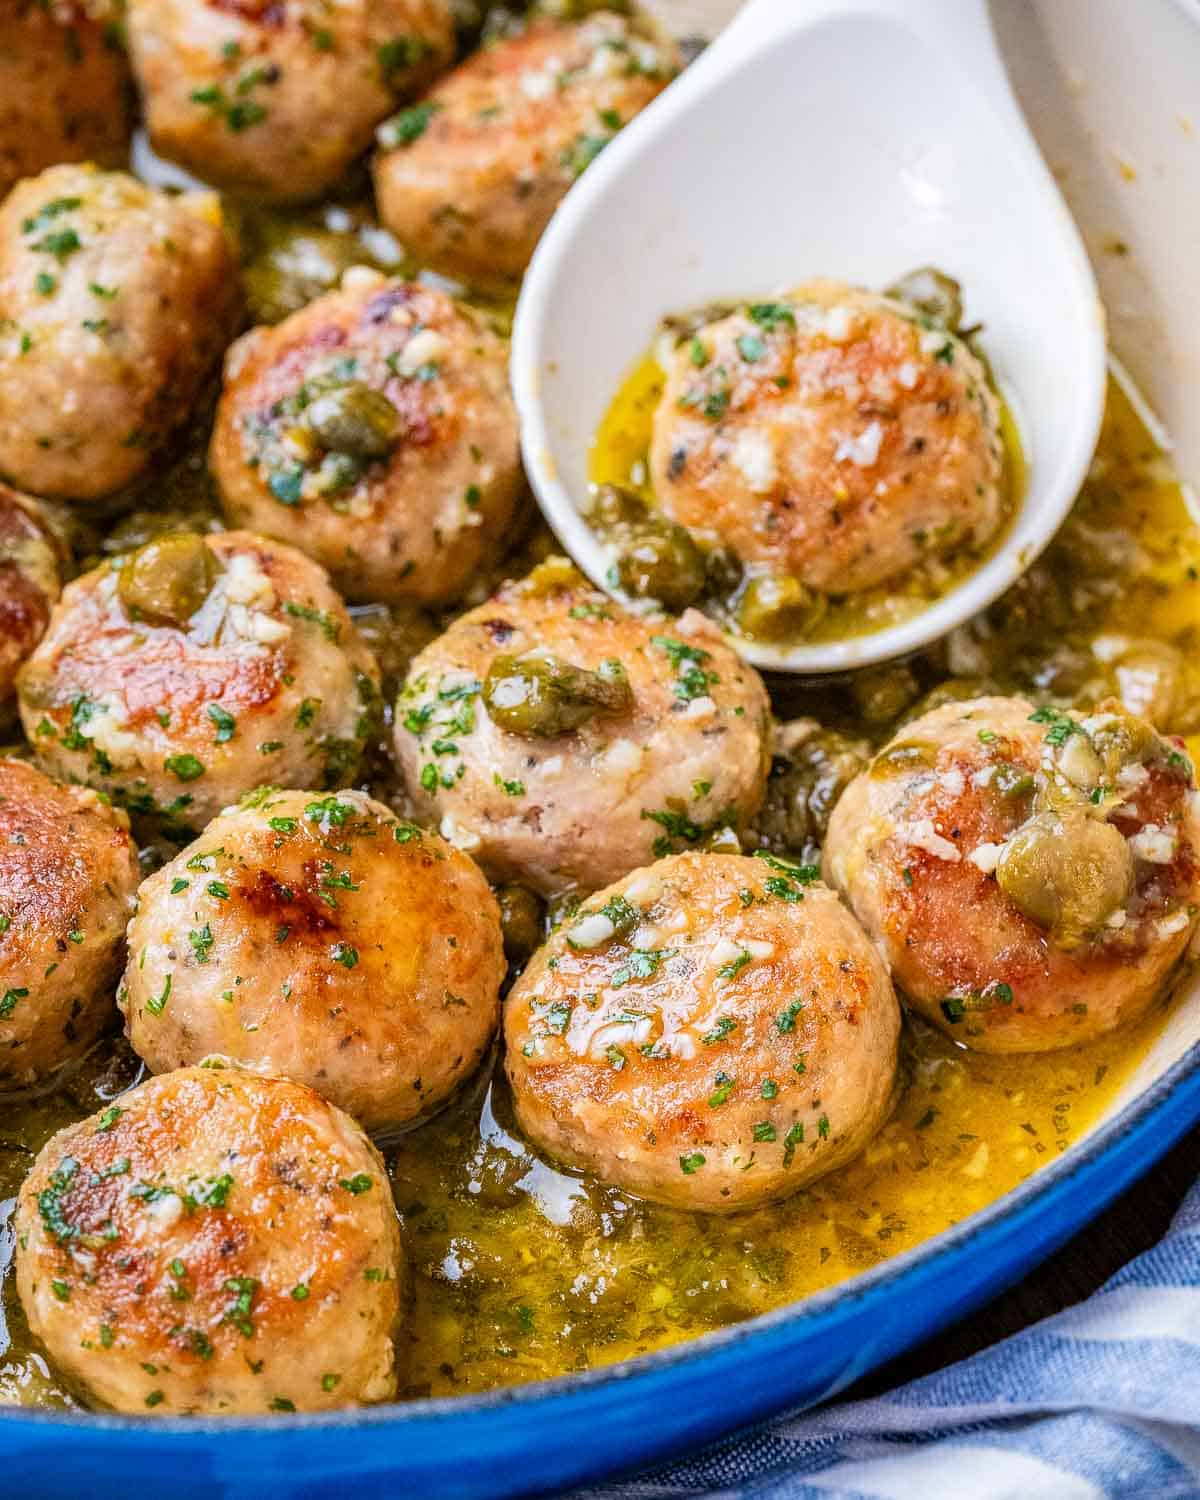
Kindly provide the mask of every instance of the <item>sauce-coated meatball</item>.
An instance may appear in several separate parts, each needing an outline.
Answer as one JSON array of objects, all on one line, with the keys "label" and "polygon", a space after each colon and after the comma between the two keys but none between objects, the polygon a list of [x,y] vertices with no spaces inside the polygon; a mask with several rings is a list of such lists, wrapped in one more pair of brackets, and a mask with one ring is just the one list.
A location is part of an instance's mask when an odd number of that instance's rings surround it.
[{"label": "sauce-coated meatball", "polygon": [[17,669],[44,635],[53,606],[60,594],[63,550],[36,502],[0,482],[0,704],[12,697]]},{"label": "sauce-coated meatball", "polygon": [[370,145],[374,128],[400,101],[428,83],[453,57],[454,39],[449,0],[240,0],[130,0],[128,22],[130,49],[152,143],[159,152],[186,165],[204,180],[278,201],[310,198],[335,185],[351,162]]},{"label": "sauce-coated meatball", "polygon": [[396,710],[396,755],[419,813],[439,823],[443,834],[475,856],[493,879],[517,881],[551,894],[568,888],[597,889],[660,854],[693,846],[750,818],[761,804],[766,778],[768,701],[760,677],[725,645],[715,627],[698,612],[647,620],[629,614],[556,558],[461,618],[415,658]]},{"label": "sauce-coated meatball", "polygon": [[666,46],[637,37],[624,18],[602,12],[576,25],[542,19],[518,37],[478,51],[432,90],[422,102],[379,127],[381,151],[375,162],[375,187],[380,216],[413,253],[446,272],[477,286],[501,285],[519,278],[556,206],[572,184],[608,141],[662,89],[675,63]]},{"label": "sauce-coated meatball", "polygon": [[42,1081],[86,1052],[114,1014],[113,996],[124,949],[124,936],[140,874],[125,815],[107,806],[89,789],[58,785],[31,766],[5,758],[0,761],[0,1094]]},{"label": "sauce-coated meatball", "polygon": [[374,1132],[403,1125],[435,1110],[476,1067],[492,1039],[499,1017],[499,987],[505,971],[498,909],[482,874],[469,858],[358,792],[329,795],[263,790],[215,820],[195,843],[143,884],[130,931],[130,955],[121,1001],[133,1046],[157,1073],[216,1054],[307,1083]]},{"label": "sauce-coated meatball", "polygon": [[64,1375],[97,1404],[129,1413],[230,1415],[326,1409],[391,1397],[395,1388],[393,1340],[406,1276],[392,1196],[382,1159],[351,1119],[304,1086],[231,1068],[188,1068],[142,1083],[99,1114],[59,1132],[45,1145],[20,1193],[16,1217],[18,1290],[30,1325]]},{"label": "sauce-coated meatball", "polygon": [[384,278],[365,268],[354,269],[341,290],[322,296],[275,328],[256,328],[231,348],[211,451],[211,464],[230,521],[291,542],[322,561],[349,598],[443,602],[461,593],[481,564],[499,546],[511,521],[521,478],[516,415],[507,384],[507,351],[503,342],[470,311],[436,290]]},{"label": "sauce-coated meatball", "polygon": [[187,416],[197,391],[234,329],[240,302],[236,267],[215,194],[169,195],[147,187],[124,173],[100,171],[90,166],[57,166],[17,185],[0,209],[0,474],[27,491],[81,501],[115,492],[143,472],[166,436]]},{"label": "sauce-coated meatball", "polygon": [[689,528],[712,534],[754,570],[791,577],[817,591],[858,591],[897,577],[921,562],[980,545],[993,535],[1004,515],[1003,460],[998,407],[979,360],[961,339],[904,304],[833,282],[811,282],[781,301],[742,308],[683,337],[667,360],[667,381],[654,421],[651,466],[657,497],[669,516]]},{"label": "sauce-coated meatball", "polygon": [[24,728],[43,765],[61,776],[95,785],[136,815],[159,817],[175,827],[199,828],[250,789],[271,782],[302,787],[336,787],[353,778],[378,705],[378,667],[318,564],[288,547],[236,531],[204,536],[172,532],[71,582],[54,612],[48,632],[18,676],[18,697]]},{"label": "sauce-coated meatball", "polygon": [[1143,721],[1107,704],[1084,717],[1013,698],[981,698],[943,705],[906,726],[844,793],[831,818],[824,856],[825,875],[843,894],[886,956],[898,988],[914,1008],[966,1045],[997,1053],[1047,1050],[1089,1040],[1145,1012],[1189,942],[1200,906],[1200,818],[1191,765],[1184,755]]},{"label": "sauce-coated meatball", "polygon": [[537,954],[505,1004],[506,1063],[519,1123],[530,1139],[554,1158],[654,1201],[695,1209],[731,1211],[785,1196],[857,1154],[885,1121],[894,1096],[900,1011],[879,954],[833,892],[815,882],[816,870],[780,859],[688,853],[638,871],[593,897]]},{"label": "sauce-coated meatball", "polygon": [[126,64],[116,31],[116,6],[94,0],[10,0],[4,11],[3,46],[0,50],[0,199],[18,181],[57,163],[89,160],[116,165],[126,145],[129,128]]}]

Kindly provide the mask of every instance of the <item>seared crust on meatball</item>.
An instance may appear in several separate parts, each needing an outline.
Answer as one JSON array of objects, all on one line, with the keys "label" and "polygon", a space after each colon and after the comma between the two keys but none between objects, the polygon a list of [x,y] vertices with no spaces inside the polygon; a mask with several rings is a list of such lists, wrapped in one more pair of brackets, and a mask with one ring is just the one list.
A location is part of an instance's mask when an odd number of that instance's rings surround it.
[{"label": "seared crust on meatball", "polygon": [[601,891],[539,951],[505,1004],[506,1065],[521,1129],[551,1157],[651,1200],[686,1208],[731,1212],[785,1196],[856,1155],[883,1123],[892,1105],[900,1024],[899,1008],[879,955],[834,893],[815,883],[816,869],[777,859],[691,853],[661,861]]},{"label": "seared crust on meatball", "polygon": [[125,931],[141,871],[125,815],[105,805],[93,791],[57,784],[23,761],[0,760],[0,1094],[39,1083],[84,1054],[114,1015],[113,995],[122,960]]},{"label": "seared crust on meatball", "polygon": [[842,892],[889,962],[896,985],[914,1008],[966,1045],[993,1052],[1041,1051],[1084,1042],[1140,1016],[1158,994],[1193,933],[1200,908],[1200,833],[1192,768],[1184,755],[1145,723],[1108,704],[1086,717],[1033,705],[1019,698],[982,698],[943,705],[906,726],[844,793],[832,816],[824,853],[825,877]]},{"label": "seared crust on meatball", "polygon": [[68,0],[11,0],[5,5],[3,47],[0,51],[0,199],[22,178],[31,176],[56,163],[92,160],[106,166],[117,164],[127,143],[130,117],[126,61],[117,36],[115,9],[111,4]]},{"label": "seared crust on meatball", "polygon": [[131,1043],[156,1073],[216,1054],[309,1084],[373,1132],[404,1125],[434,1111],[477,1066],[491,1041],[499,1019],[499,988],[505,972],[498,908],[482,874],[466,856],[357,791],[321,797],[302,791],[257,793],[210,824],[201,838],[143,884],[130,933],[130,954],[122,997]]},{"label": "seared crust on meatball", "polygon": [[482,563],[506,539],[521,481],[516,413],[508,390],[506,346],[476,315],[437,290],[387,279],[365,268],[354,268],[340,290],[321,297],[274,328],[255,328],[231,348],[226,365],[226,383],[213,435],[210,462],[230,521],[294,543],[322,562],[349,598],[443,602],[460,595]]},{"label": "seared crust on meatball", "polygon": [[130,0],[128,22],[130,50],[152,144],[160,153],[184,164],[206,181],[283,202],[312,197],[335,185],[349,164],[370,145],[374,128],[398,103],[426,85],[454,56],[454,33],[448,0],[257,0]]},{"label": "seared crust on meatball", "polygon": [[250,789],[274,781],[301,787],[335,787],[353,779],[378,706],[378,667],[319,566],[291,548],[237,531],[205,536],[170,534],[87,574],[66,587],[46,635],[18,676],[21,719],[43,765],[61,776],[96,786],[135,814],[184,828],[199,828]]},{"label": "seared crust on meatball", "polygon": [[711,534],[757,570],[793,577],[818,592],[858,591],[900,576],[918,563],[984,544],[1004,517],[1003,462],[998,406],[980,362],[959,338],[902,303],[833,282],[815,280],[781,300],[741,309],[682,338],[668,361],[666,386],[655,416],[651,465],[656,494],[665,512],[685,526]]},{"label": "seared crust on meatball", "polygon": [[45,1145],[22,1189],[17,1208],[17,1286],[29,1324],[62,1372],[92,1401],[120,1412],[179,1416],[322,1410],[390,1398],[395,1389],[393,1338],[406,1282],[394,1205],[382,1159],[352,1120],[303,1085],[229,1068],[188,1068],[140,1084],[107,1109],[58,1133]]},{"label": "seared crust on meatball", "polygon": [[0,704],[13,694],[17,669],[35,647],[47,628],[52,607],[60,595],[63,549],[36,501],[0,483]]},{"label": "seared crust on meatball", "polygon": [[170,195],[147,187],[127,174],[64,164],[17,184],[0,211],[0,475],[36,494],[86,501],[109,494],[138,477],[167,436],[186,417],[201,385],[236,326],[240,302],[236,267],[215,194]]},{"label": "seared crust on meatball", "polygon": [[510,283],[522,274],[549,219],[569,187],[615,133],[654,98],[672,74],[675,61],[667,45],[638,37],[623,17],[601,12],[576,25],[541,19],[521,35],[478,51],[429,92],[421,103],[380,127],[374,173],[380,217],[415,255],[447,273],[482,288]]},{"label": "seared crust on meatball", "polygon": [[[596,889],[661,853],[698,844],[719,830],[737,826],[754,814],[762,800],[766,779],[768,702],[760,677],[725,645],[715,627],[695,610],[677,620],[636,618],[593,587],[562,559],[554,559],[461,618],[414,659],[396,709],[396,760],[420,815],[439,824],[444,835],[474,856],[494,880],[521,882],[549,894],[569,888]],[[550,672],[573,677],[540,722],[521,723],[534,704],[504,705],[506,695]]]}]

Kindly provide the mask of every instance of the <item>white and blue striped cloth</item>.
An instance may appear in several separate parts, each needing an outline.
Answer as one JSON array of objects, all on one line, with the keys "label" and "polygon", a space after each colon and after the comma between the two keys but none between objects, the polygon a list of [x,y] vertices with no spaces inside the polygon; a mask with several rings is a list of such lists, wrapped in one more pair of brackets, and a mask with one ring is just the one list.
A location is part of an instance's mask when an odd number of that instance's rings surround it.
[{"label": "white and blue striped cloth", "polygon": [[932,1500],[1196,1500],[1200,1495],[1200,1188],[1195,1185],[1162,1242],[1126,1266],[1089,1299],[962,1362],[872,1400],[777,1418],[686,1459],[576,1496],[575,1500]]}]

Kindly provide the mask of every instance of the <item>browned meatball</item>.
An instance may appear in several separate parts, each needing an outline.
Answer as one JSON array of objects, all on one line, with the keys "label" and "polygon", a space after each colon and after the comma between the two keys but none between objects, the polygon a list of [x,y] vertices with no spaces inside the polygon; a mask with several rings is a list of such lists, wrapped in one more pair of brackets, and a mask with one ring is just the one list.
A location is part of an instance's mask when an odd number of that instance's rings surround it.
[{"label": "browned meatball", "polygon": [[516,415],[507,385],[507,346],[468,309],[436,290],[383,278],[365,267],[348,272],[341,290],[322,296],[276,327],[255,329],[231,348],[209,459],[230,521],[292,543],[323,562],[345,594],[355,599],[445,601],[460,595],[482,563],[502,544],[512,518],[521,478]]},{"label": "browned meatball", "polygon": [[270,791],[216,818],[197,841],[143,884],[130,931],[130,954],[121,1000],[133,1046],[157,1073],[217,1054],[308,1083],[374,1133],[404,1125],[435,1110],[476,1067],[491,1042],[499,1018],[499,987],[505,971],[498,910],[484,877],[470,859],[359,791],[319,797],[307,792]]},{"label": "browned meatball", "polygon": [[374,126],[402,100],[427,84],[453,57],[454,37],[449,0],[236,0],[130,0],[128,22],[130,48],[152,144],[165,156],[181,162],[206,181],[271,199],[292,200],[316,196],[334,185],[353,160],[370,145]]},{"label": "browned meatball", "polygon": [[716,627],[695,610],[677,619],[635,617],[590,585],[562,559],[550,559],[521,582],[506,584],[489,602],[462,616],[414,659],[396,708],[396,758],[417,808],[498,881],[517,881],[549,894],[598,888],[662,853],[725,838],[756,812],[763,798],[768,762],[768,700],[761,678],[726,645]]},{"label": "browned meatball", "polygon": [[139,877],[139,866],[125,815],[103,803],[94,791],[58,784],[23,762],[4,758],[0,763],[0,1093],[38,1083],[83,1055],[114,1015],[113,995],[123,955],[125,931]]},{"label": "browned meatball", "polygon": [[183,419],[236,324],[240,302],[236,267],[215,194],[171,195],[148,188],[127,174],[82,166],[57,166],[17,184],[0,211],[0,475],[33,493],[86,501],[112,493],[142,473],[163,441]]},{"label": "browned meatball", "polygon": [[43,641],[21,670],[17,689],[24,727],[43,765],[64,777],[94,785],[135,814],[164,821],[169,830],[197,829],[246,792],[269,782],[332,788],[352,779],[373,726],[378,697],[378,667],[320,567],[292,549],[238,531],[205,536],[171,533],[76,580],[66,588]]},{"label": "browned meatball", "polygon": [[7,0],[4,9],[2,45],[0,49],[0,199],[21,178],[35,175],[53,164],[91,160],[107,166],[118,164],[128,139],[130,118],[126,61],[120,44],[116,5],[103,0]]},{"label": "browned meatball", "polygon": [[722,854],[689,854],[661,861],[596,894],[537,954],[505,1003],[506,1064],[521,1128],[551,1156],[643,1197],[685,1208],[732,1211],[785,1196],[857,1154],[885,1121],[893,1100],[901,1016],[885,968],[865,934],[833,893],[816,882],[817,871],[773,856],[752,859]]},{"label": "browned meatball", "polygon": [[1003,464],[998,405],[979,360],[953,332],[925,321],[913,307],[836,282],[808,282],[782,300],[742,308],[683,337],[667,358],[667,382],[655,416],[651,466],[657,499],[671,517],[685,526],[714,535],[754,572],[788,576],[819,592],[859,591],[906,573],[918,563],[984,544],[1004,517]]},{"label": "browned meatball", "polygon": [[1191,764],[1178,748],[1114,704],[1082,716],[1007,698],[982,698],[943,705],[907,725],[848,788],[832,813],[824,854],[825,877],[841,890],[889,962],[898,987],[914,1008],[968,1046],[995,1052],[1041,1051],[1087,1041],[1145,1013],[1188,943],[1200,913],[1200,813]]},{"label": "browned meatball", "polygon": [[608,141],[659,92],[673,71],[674,60],[667,46],[638,37],[624,18],[601,12],[576,25],[542,19],[518,38],[502,41],[473,55],[417,104],[380,127],[374,184],[381,218],[416,256],[478,287],[504,284],[520,277],[546,224],[567,190]]},{"label": "browned meatball", "polygon": [[50,618],[50,612],[61,591],[62,548],[36,501],[0,483],[0,704],[7,700],[14,690],[16,671],[44,634]]},{"label": "browned meatball", "polygon": [[383,1162],[354,1121],[304,1086],[231,1068],[182,1069],[141,1084],[100,1113],[58,1133],[45,1145],[21,1191],[16,1214],[17,1286],[29,1324],[64,1374],[102,1406],[130,1413],[227,1415],[320,1410],[389,1398],[395,1391],[393,1344],[406,1278],[395,1211]]}]

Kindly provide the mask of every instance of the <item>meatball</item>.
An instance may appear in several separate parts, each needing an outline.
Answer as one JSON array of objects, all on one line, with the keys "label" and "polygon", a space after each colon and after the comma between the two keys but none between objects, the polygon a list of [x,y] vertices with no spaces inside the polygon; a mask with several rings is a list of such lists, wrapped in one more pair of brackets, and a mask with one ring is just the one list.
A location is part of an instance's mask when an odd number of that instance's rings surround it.
[{"label": "meatball", "polygon": [[45,633],[52,608],[60,595],[63,549],[36,501],[0,483],[0,705],[12,697],[17,669]]},{"label": "meatball", "polygon": [[822,280],[802,286],[785,300],[741,308],[684,336],[666,357],[666,383],[653,423],[651,471],[657,497],[668,515],[688,528],[712,534],[754,572],[788,578],[819,592],[854,592],[894,579],[921,563],[984,544],[997,531],[1005,512],[1004,467],[998,405],[980,361],[954,333],[904,303]]},{"label": "meatball", "polygon": [[129,0],[128,27],[130,49],[150,137],[155,149],[221,186],[279,201],[311,198],[335,186],[352,161],[370,145],[374,128],[399,102],[427,84],[453,58],[454,36],[449,0],[286,0],[237,0]]},{"label": "meatball", "polygon": [[121,1000],[132,1045],[157,1073],[215,1054],[310,1085],[375,1133],[409,1123],[434,1111],[477,1066],[491,1041],[499,1019],[499,989],[505,970],[498,908],[483,876],[468,857],[359,792],[326,795],[265,789],[215,820],[194,844],[144,883],[130,931],[130,954]]},{"label": "meatball", "polygon": [[817,870],[778,858],[691,853],[662,860],[601,891],[537,954],[505,1004],[506,1065],[520,1127],[550,1157],[651,1200],[691,1209],[734,1211],[783,1197],[855,1156],[880,1128],[892,1107],[901,1015],[886,971],[869,939],[831,891],[816,883]]},{"label": "meatball", "polygon": [[1043,1051],[1087,1041],[1143,1014],[1188,944],[1200,911],[1200,825],[1192,768],[1185,756],[1144,722],[1107,703],[1086,716],[1011,698],[992,697],[945,704],[904,727],[845,792],[832,814],[824,855],[825,878],[840,890],[888,960],[897,987],[915,1009],[967,1046],[990,1052]]},{"label": "meatball", "polygon": [[445,272],[481,287],[508,285],[522,274],[549,219],[572,183],[614,135],[659,92],[673,72],[674,61],[665,45],[638,37],[624,18],[601,12],[576,25],[541,19],[519,36],[478,51],[441,82],[421,102],[390,119],[376,132],[381,148],[373,169],[379,214],[412,253]]},{"label": "meatball", "polygon": [[386,278],[364,267],[350,271],[341,290],[322,296],[275,328],[256,328],[231,348],[211,449],[211,465],[229,520],[301,546],[325,565],[349,598],[443,602],[461,593],[480,566],[506,540],[521,482],[517,419],[507,385],[507,347],[475,315],[439,291]]},{"label": "meatball", "polygon": [[129,135],[126,62],[119,43],[114,6],[94,0],[13,0],[5,7],[4,46],[0,51],[0,200],[18,180],[58,163],[91,160],[114,166],[122,155]]},{"label": "meatball", "polygon": [[20,1192],[15,1218],[17,1287],[29,1324],[62,1372],[94,1402],[121,1412],[214,1415],[320,1410],[391,1397],[395,1389],[393,1338],[406,1282],[395,1209],[382,1159],[352,1120],[303,1085],[229,1068],[187,1068],[141,1084],[100,1113],[61,1131],[44,1146]]},{"label": "meatball", "polygon": [[440,821],[441,833],[475,857],[495,881],[515,881],[551,895],[569,888],[596,889],[659,855],[725,834],[753,816],[763,799],[768,755],[768,702],[761,678],[725,645],[713,624],[693,610],[676,620],[636,618],[589,585],[572,567],[555,558],[458,620],[414,659],[396,708],[396,756],[419,815]]},{"label": "meatball", "polygon": [[166,436],[187,416],[202,383],[236,326],[239,302],[236,267],[215,194],[170,195],[148,188],[128,175],[87,166],[57,166],[16,186],[0,209],[0,473],[12,483],[36,494],[88,501],[112,493],[144,472]]},{"label": "meatball", "polygon": [[124,814],[105,805],[93,790],[59,785],[22,761],[0,758],[0,1028],[0,1094],[37,1084],[83,1055],[114,1016],[113,993],[122,962],[125,931],[140,876],[136,853]]},{"label": "meatball", "polygon": [[249,790],[268,782],[320,788],[338,787],[353,778],[378,708],[378,668],[320,567],[293,549],[237,531],[206,536],[171,532],[67,585],[47,633],[18,676],[18,699],[25,730],[43,766],[64,777],[93,785],[133,812],[177,828],[199,828]]}]

